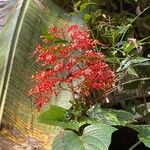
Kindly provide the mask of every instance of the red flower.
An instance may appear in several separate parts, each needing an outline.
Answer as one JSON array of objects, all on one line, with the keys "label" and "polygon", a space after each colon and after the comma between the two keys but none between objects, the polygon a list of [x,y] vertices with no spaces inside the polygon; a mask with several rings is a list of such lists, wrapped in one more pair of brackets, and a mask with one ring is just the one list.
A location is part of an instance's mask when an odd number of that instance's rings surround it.
[{"label": "red flower", "polygon": [[[49,36],[54,38],[52,40],[46,36],[41,37],[44,43],[41,45],[37,45],[36,50],[36,61],[42,66],[44,66],[44,68],[31,77],[35,80],[35,85],[29,92],[29,96],[35,96],[36,100],[35,102],[38,109],[44,105],[49,101],[49,95],[56,93],[56,89],[60,86],[61,83],[66,83],[68,86],[68,88],[74,85],[74,90],[79,91],[85,95],[85,96],[89,96],[91,90],[100,90],[104,92],[110,88],[111,88],[114,81],[114,74],[106,63],[105,58],[103,54],[99,52],[99,53],[95,52],[97,41],[90,38],[90,31],[81,29],[78,25],[72,25],[65,29],[60,29],[56,27],[49,28],[48,32]],[[73,83],[78,80],[76,85]],[[60,41],[55,40],[59,38]]]}]

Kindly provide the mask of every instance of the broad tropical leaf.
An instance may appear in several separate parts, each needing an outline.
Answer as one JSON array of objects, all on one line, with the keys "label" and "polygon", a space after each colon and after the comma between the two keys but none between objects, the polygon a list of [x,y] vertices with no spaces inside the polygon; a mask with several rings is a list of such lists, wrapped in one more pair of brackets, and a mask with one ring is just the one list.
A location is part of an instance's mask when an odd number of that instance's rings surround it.
[{"label": "broad tropical leaf", "polygon": [[116,128],[106,125],[92,124],[94,125],[87,126],[84,130],[82,136],[78,136],[78,135],[71,131],[63,131],[65,132],[61,135],[57,136],[52,145],[52,150],[88,150],[107,150],[110,144],[111,140],[111,135],[116,129]]},{"label": "broad tropical leaf", "polygon": [[[70,17],[59,7],[54,4],[51,0],[11,0],[7,1],[0,1],[0,38],[0,93],[0,120],[3,112],[2,121],[8,124],[14,128],[17,128],[21,134],[24,134],[24,138],[28,134],[32,132],[33,137],[38,138],[39,134],[45,134],[40,130],[48,130],[49,127],[46,127],[36,122],[37,117],[37,113],[33,105],[33,100],[29,98],[27,94],[32,84],[30,80],[31,75],[35,73],[38,67],[35,63],[33,58],[32,53],[35,48],[36,44],[40,40],[40,36],[43,32],[44,28],[46,31],[48,27],[54,25],[59,26],[68,25],[72,24],[76,22],[81,22],[78,18]],[[5,23],[3,19],[1,21],[1,16],[7,20]],[[68,92],[63,98],[69,97]],[[59,97],[56,102],[59,103]],[[38,136],[34,135],[38,134]]]},{"label": "broad tropical leaf", "polygon": [[22,1],[20,0],[19,1],[15,0],[8,0],[10,1],[2,0],[4,1],[0,1],[0,32],[3,28],[7,23],[7,21],[8,23],[11,16],[15,10],[16,9],[20,9],[18,8],[22,5]]}]

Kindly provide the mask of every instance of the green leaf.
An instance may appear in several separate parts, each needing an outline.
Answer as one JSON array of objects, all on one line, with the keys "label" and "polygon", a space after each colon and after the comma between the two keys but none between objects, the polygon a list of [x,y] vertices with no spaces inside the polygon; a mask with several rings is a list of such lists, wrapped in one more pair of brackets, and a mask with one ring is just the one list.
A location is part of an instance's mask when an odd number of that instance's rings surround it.
[{"label": "green leaf", "polygon": [[111,134],[116,130],[117,130],[116,128],[106,125],[92,124],[94,125],[87,126],[84,130],[82,136],[78,136],[78,135],[71,131],[64,131],[63,135],[60,135],[55,138],[52,145],[52,150],[88,150],[107,150],[110,144],[111,140]]},{"label": "green leaf", "polygon": [[87,3],[83,3],[80,7],[80,11],[82,12],[90,5],[99,5],[96,3],[91,2]]},{"label": "green leaf", "polygon": [[80,7],[81,1],[79,1],[73,5],[74,11],[75,12],[79,11],[78,10],[79,5]]},{"label": "green leaf", "polygon": [[65,109],[55,105],[51,105],[48,111],[41,113],[41,114],[38,118],[38,120],[42,123],[46,123],[47,122],[48,123],[52,121],[64,121],[66,119],[67,111]]},{"label": "green leaf", "polygon": [[115,71],[117,72],[121,71],[129,67],[131,64],[130,59],[132,58],[129,56],[127,57],[122,61],[121,60],[120,67]]},{"label": "green leaf", "polygon": [[150,62],[148,61],[140,63],[137,64],[134,64],[134,66],[150,66]]},{"label": "green leaf", "polygon": [[127,29],[128,30],[131,26],[131,24],[127,24],[127,25],[124,24],[120,26],[117,26],[117,30],[116,31],[120,34],[118,35],[124,34],[124,31],[125,33]]},{"label": "green leaf", "polygon": [[[67,121],[67,114],[68,114],[67,110],[61,107],[55,105],[51,105],[48,111],[43,112],[39,115],[38,120],[41,123],[48,124],[46,125],[58,126],[64,128],[72,129],[77,130],[79,129],[79,124],[78,122],[72,121]],[[80,124],[81,126],[82,124],[82,123]]]},{"label": "green leaf", "polygon": [[108,57],[106,57],[106,61],[110,63],[117,64],[119,64],[120,63],[118,58]]},{"label": "green leaf", "polygon": [[128,54],[136,47],[132,44],[125,42],[123,46],[123,50]]},{"label": "green leaf", "polygon": [[48,33],[48,28],[46,29],[44,29],[42,34],[44,37],[50,41],[52,42],[50,43],[49,44],[53,43],[52,44],[62,43],[66,43],[68,41],[60,38],[55,38],[51,35]]},{"label": "green leaf", "polygon": [[131,63],[135,64],[139,64],[145,62],[150,61],[150,59],[142,57],[138,57],[136,58],[131,60]]},{"label": "green leaf", "polygon": [[96,106],[96,107],[91,108],[88,113],[89,118],[93,120],[93,121],[101,124],[116,125],[123,125],[131,123],[135,121],[134,119],[134,115],[128,112],[121,110],[108,109],[100,108],[100,106]]},{"label": "green leaf", "polygon": [[127,72],[131,75],[138,77],[138,75],[134,69],[130,67],[127,69]]},{"label": "green leaf", "polygon": [[138,132],[139,132],[139,135],[138,136],[141,141],[148,147],[150,148],[150,125],[137,125],[135,126],[129,126],[132,128]]},{"label": "green leaf", "polygon": [[116,71],[118,72],[128,68],[128,67],[133,66],[144,65],[146,62],[146,65],[149,65],[147,63],[149,63],[150,59],[142,57],[131,58],[130,54],[129,56],[124,59],[120,64],[120,66]]},{"label": "green leaf", "polygon": [[87,24],[90,20],[91,18],[91,15],[89,14],[84,14],[84,20]]}]

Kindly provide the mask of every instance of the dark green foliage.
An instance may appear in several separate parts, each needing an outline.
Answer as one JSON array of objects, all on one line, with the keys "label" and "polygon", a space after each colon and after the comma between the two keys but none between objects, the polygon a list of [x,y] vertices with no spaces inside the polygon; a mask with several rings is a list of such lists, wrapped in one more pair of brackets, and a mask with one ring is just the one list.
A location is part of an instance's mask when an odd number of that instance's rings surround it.
[{"label": "dark green foliage", "polygon": [[96,122],[101,124],[116,125],[124,125],[135,122],[134,117],[134,115],[128,112],[122,110],[108,109],[100,108],[100,106],[95,106],[97,107],[94,107],[88,111],[88,114],[89,118],[93,120],[93,122]]}]

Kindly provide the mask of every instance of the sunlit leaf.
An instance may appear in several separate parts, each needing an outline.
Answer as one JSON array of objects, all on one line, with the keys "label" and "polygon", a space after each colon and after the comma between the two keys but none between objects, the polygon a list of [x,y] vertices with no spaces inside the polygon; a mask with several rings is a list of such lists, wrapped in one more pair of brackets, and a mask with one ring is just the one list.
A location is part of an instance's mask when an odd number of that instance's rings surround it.
[{"label": "sunlit leaf", "polygon": [[49,109],[49,110],[43,112],[39,115],[38,120],[41,123],[49,125],[63,127],[61,128],[68,129],[72,129],[78,131],[79,127],[83,126],[82,125],[87,123],[87,120],[86,119],[82,121],[79,122],[77,121],[72,120],[72,121],[68,119],[68,111],[65,109],[61,107],[55,105],[51,105]]},{"label": "sunlit leaf", "polygon": [[56,137],[52,145],[52,149],[55,150],[91,150],[107,150],[110,144],[111,140],[111,135],[116,129],[116,128],[106,125],[92,124],[94,125],[87,126],[84,130],[82,136],[78,136],[78,135],[71,131],[64,131],[64,133],[63,134]]}]

